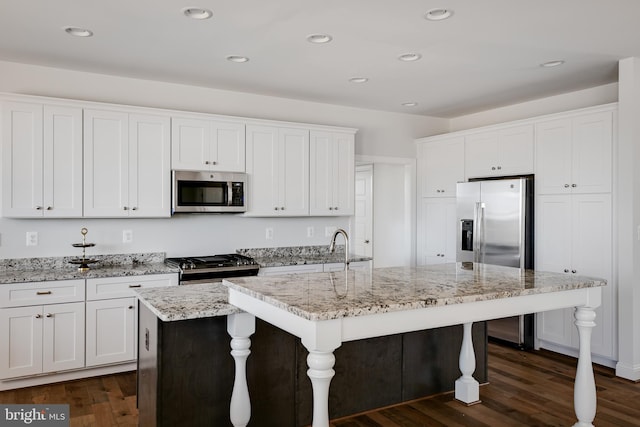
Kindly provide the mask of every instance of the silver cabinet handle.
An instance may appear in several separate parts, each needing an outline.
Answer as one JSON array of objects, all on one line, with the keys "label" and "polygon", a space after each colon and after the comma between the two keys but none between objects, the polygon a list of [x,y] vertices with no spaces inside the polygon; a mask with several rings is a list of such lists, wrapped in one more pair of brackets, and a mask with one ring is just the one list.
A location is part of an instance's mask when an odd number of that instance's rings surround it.
[{"label": "silver cabinet handle", "polygon": [[41,210],[44,208],[41,206],[36,206],[35,209],[37,210]]},{"label": "silver cabinet handle", "polygon": [[446,191],[443,189],[442,188],[441,193],[444,193]]},{"label": "silver cabinet handle", "polygon": [[123,210],[126,211],[128,210],[128,207],[127,206],[123,206]]},{"label": "silver cabinet handle", "polygon": [[329,207],[329,210],[333,210],[333,207]]},{"label": "silver cabinet handle", "polygon": [[217,165],[217,162],[215,161],[210,162],[214,165]]},{"label": "silver cabinet handle", "polygon": [[36,314],[35,317],[36,319],[40,319],[42,316],[40,314]]},{"label": "silver cabinet handle", "polygon": [[496,170],[496,167],[494,166],[490,169],[492,170]]},{"label": "silver cabinet handle", "polygon": [[129,288],[141,288],[141,285],[139,284],[135,284],[137,285],[129,285]]},{"label": "silver cabinet handle", "polygon": [[565,189],[566,188],[569,188],[571,186],[568,184],[564,184]]},{"label": "silver cabinet handle", "polygon": [[280,210],[285,210],[285,207],[281,207]]},{"label": "silver cabinet handle", "polygon": [[38,291],[37,290],[36,295],[51,295],[52,293],[52,291]]},{"label": "silver cabinet handle", "polygon": [[576,186],[577,188],[577,184],[572,184],[571,187],[575,188]]},{"label": "silver cabinet handle", "polygon": [[370,243],[370,240],[364,240],[365,245],[366,244]]},{"label": "silver cabinet handle", "polygon": [[206,161],[205,159],[204,164],[209,165],[210,163],[207,159]]},{"label": "silver cabinet handle", "polygon": [[49,206],[45,209],[47,210],[51,210],[54,208],[51,206]]},{"label": "silver cabinet handle", "polygon": [[576,271],[575,269],[571,271],[573,274],[577,273],[577,269]]},{"label": "silver cabinet handle", "polygon": [[275,207],[274,210],[277,210],[275,211],[279,210],[279,207]]},{"label": "silver cabinet handle", "polygon": [[49,318],[53,317],[53,314],[49,313],[48,314],[47,312],[46,317]]},{"label": "silver cabinet handle", "polygon": [[339,210],[339,208],[338,207],[334,207],[334,210]]},{"label": "silver cabinet handle", "polygon": [[569,269],[564,269],[564,272],[567,273],[569,272]]},{"label": "silver cabinet handle", "polygon": [[137,207],[133,207],[132,210],[134,210],[134,211],[138,209]]},{"label": "silver cabinet handle", "polygon": [[134,307],[135,306],[132,305],[128,306],[128,309],[134,309]]}]

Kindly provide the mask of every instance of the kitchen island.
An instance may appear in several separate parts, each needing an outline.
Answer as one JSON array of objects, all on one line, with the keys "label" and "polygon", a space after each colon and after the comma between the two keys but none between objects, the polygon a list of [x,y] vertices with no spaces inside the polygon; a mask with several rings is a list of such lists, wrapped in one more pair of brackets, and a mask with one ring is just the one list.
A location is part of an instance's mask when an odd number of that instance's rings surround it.
[{"label": "kitchen island", "polygon": [[335,351],[345,342],[452,325],[465,325],[459,361],[462,375],[455,383],[455,398],[469,404],[479,401],[479,384],[473,377],[475,362],[471,331],[473,322],[576,306],[576,319],[581,345],[575,384],[574,404],[579,426],[591,426],[596,410],[596,394],[590,355],[590,333],[595,324],[595,308],[601,304],[601,287],[607,283],[603,280],[481,264],[446,264],[437,266],[409,268],[383,268],[370,271],[355,271],[274,277],[239,278],[223,282],[229,289],[229,303],[245,311],[229,329],[236,366],[236,378],[231,405],[231,420],[235,426],[246,426],[250,419],[251,407],[243,370],[250,346],[250,337],[254,330],[255,316],[298,337],[309,352],[307,359],[309,377],[313,387],[313,427],[327,427],[329,423],[329,386],[334,375]]}]

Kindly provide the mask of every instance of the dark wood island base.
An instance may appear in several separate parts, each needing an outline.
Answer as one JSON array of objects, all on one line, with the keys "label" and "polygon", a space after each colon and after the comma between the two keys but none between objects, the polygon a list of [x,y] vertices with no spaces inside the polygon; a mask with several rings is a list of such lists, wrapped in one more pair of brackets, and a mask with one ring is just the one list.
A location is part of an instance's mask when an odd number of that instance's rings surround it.
[{"label": "dark wood island base", "polygon": [[[230,354],[230,339],[225,316],[163,322],[143,304],[139,304],[138,393],[139,425],[145,427],[208,426],[230,426],[229,407],[235,374],[234,361]],[[336,350],[335,376],[332,381],[329,398],[329,414],[332,419],[453,390],[456,379],[460,376],[459,357],[462,338],[462,325],[346,342]],[[252,408],[249,426],[262,427],[310,426],[312,414],[312,392],[306,364],[307,351],[296,337],[256,318],[256,332],[251,338],[251,354],[247,361],[247,378]],[[473,337],[476,359],[475,377],[480,383],[487,382],[487,364],[486,327],[484,322],[473,324]]]}]

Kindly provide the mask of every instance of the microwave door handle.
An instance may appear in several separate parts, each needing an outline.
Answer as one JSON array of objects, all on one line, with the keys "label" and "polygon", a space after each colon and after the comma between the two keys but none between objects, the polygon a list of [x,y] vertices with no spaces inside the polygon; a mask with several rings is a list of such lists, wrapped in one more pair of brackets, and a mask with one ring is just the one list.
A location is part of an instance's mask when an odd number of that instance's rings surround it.
[{"label": "microwave door handle", "polygon": [[227,206],[231,206],[233,202],[233,182],[229,181],[227,183],[227,202],[226,204]]}]

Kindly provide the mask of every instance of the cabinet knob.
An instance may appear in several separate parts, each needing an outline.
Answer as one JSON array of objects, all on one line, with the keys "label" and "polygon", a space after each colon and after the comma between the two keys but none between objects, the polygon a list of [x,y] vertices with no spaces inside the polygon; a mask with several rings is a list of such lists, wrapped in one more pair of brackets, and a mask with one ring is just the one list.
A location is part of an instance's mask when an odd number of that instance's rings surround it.
[{"label": "cabinet knob", "polygon": [[566,188],[569,188],[571,186],[568,184],[564,184],[565,189]]},{"label": "cabinet knob", "polygon": [[564,272],[567,273],[569,272],[569,269],[564,269]]},{"label": "cabinet knob", "polygon": [[204,163],[205,165],[209,165],[211,163],[207,160],[205,160]]},{"label": "cabinet knob", "polygon": [[446,192],[445,191],[443,188],[441,191],[440,189],[441,193],[442,193]]},{"label": "cabinet knob", "polygon": [[135,306],[132,305],[128,306],[128,309],[134,309],[134,307]]},{"label": "cabinet knob", "polygon": [[438,194],[439,193],[442,191],[438,189],[436,190]]},{"label": "cabinet knob", "polygon": [[128,210],[128,207],[127,206],[123,206],[123,210],[126,211]]},{"label": "cabinet knob", "polygon": [[496,167],[493,167],[490,169],[495,170],[496,170]]},{"label": "cabinet knob", "polygon": [[50,318],[54,316],[50,313],[47,313],[46,316],[48,318]]},{"label": "cabinet knob", "polygon": [[41,206],[36,206],[35,209],[37,210],[41,210],[44,208]]},{"label": "cabinet knob", "polygon": [[46,209],[46,210],[50,210],[49,211],[53,209],[53,207],[52,206],[48,206]]},{"label": "cabinet knob", "polygon": [[36,319],[40,319],[42,316],[40,314],[36,314],[35,317]]},{"label": "cabinet knob", "polygon": [[497,169],[500,170],[501,170],[501,166],[498,166]]},{"label": "cabinet knob", "polygon": [[210,162],[214,165],[217,165],[217,162],[215,161]]},{"label": "cabinet knob", "polygon": [[370,242],[370,240],[364,240],[365,245],[366,244],[369,244]]},{"label": "cabinet knob", "polygon": [[139,208],[136,207],[133,207],[132,210],[135,211]]},{"label": "cabinet knob", "polygon": [[574,275],[575,274],[577,273],[577,269],[576,271],[575,269],[571,271]]},{"label": "cabinet knob", "polygon": [[577,188],[577,184],[572,184],[571,187],[575,188],[576,186]]},{"label": "cabinet knob", "polygon": [[279,209],[279,207],[275,207],[274,210],[278,211]]},{"label": "cabinet knob", "polygon": [[333,207],[329,207],[329,210],[333,210]]},{"label": "cabinet knob", "polygon": [[285,210],[285,207],[281,207],[280,210]]},{"label": "cabinet knob", "polygon": [[334,207],[334,210],[338,210],[339,208],[338,207]]}]

